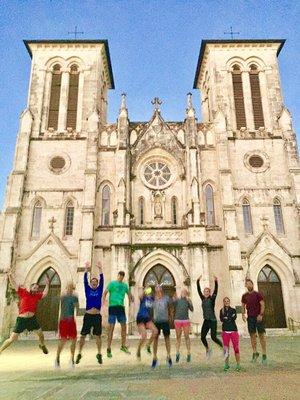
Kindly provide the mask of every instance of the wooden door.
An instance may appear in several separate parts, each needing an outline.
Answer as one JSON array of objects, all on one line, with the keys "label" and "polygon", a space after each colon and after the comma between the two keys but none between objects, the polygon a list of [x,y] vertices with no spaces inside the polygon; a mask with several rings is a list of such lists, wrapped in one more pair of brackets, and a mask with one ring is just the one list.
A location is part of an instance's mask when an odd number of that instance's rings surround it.
[{"label": "wooden door", "polygon": [[264,297],[265,304],[264,323],[266,328],[286,328],[286,320],[280,279],[273,269],[270,266],[266,265],[259,274],[258,279],[258,289]]},{"label": "wooden door", "polygon": [[61,286],[59,276],[53,268],[49,268],[43,273],[37,283],[43,288],[45,287],[45,281],[47,276],[50,281],[50,286],[49,290],[48,295],[39,302],[37,312],[37,319],[43,331],[58,331],[58,326],[59,310],[60,302]]}]

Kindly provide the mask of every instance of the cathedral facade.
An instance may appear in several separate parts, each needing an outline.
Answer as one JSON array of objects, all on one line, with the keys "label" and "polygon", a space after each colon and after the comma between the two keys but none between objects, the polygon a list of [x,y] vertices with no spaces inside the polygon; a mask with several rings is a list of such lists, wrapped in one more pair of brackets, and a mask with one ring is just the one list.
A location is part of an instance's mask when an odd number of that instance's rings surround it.
[{"label": "cathedral facade", "polygon": [[[39,41],[24,41],[32,61],[27,107],[21,116],[13,167],[7,183],[5,203],[0,222],[0,336],[7,336],[13,325],[17,310],[17,300],[7,281],[6,270],[12,268],[16,281],[27,286],[34,282],[44,283],[47,275],[51,283],[49,295],[41,302],[38,314],[43,330],[57,331],[59,307],[58,297],[69,281],[74,283],[80,299],[80,315],[84,310],[83,273],[86,260],[94,265],[101,259],[106,283],[115,278],[119,270],[124,270],[136,302],[127,306],[129,329],[133,327],[138,305],[138,293],[143,286],[161,284],[169,295],[184,287],[189,288],[195,310],[191,317],[193,330],[197,331],[202,320],[200,303],[195,281],[201,274],[203,286],[212,285],[214,274],[219,280],[218,310],[225,295],[231,297],[231,303],[239,309],[245,277],[250,277],[266,299],[265,325],[269,328],[286,328],[290,319],[300,321],[300,247],[299,242],[300,172],[295,134],[292,127],[291,117],[283,102],[277,58],[284,44],[284,40],[202,40],[193,88],[200,90],[203,122],[198,122],[192,100],[192,95],[188,93],[185,120],[177,122],[164,121],[160,99],[152,100],[153,114],[148,122],[135,122],[130,120],[125,93],[120,98],[120,110],[116,123],[107,123],[108,89],[115,89],[108,45],[106,40],[71,40]],[[104,305],[103,314],[108,314]]]}]

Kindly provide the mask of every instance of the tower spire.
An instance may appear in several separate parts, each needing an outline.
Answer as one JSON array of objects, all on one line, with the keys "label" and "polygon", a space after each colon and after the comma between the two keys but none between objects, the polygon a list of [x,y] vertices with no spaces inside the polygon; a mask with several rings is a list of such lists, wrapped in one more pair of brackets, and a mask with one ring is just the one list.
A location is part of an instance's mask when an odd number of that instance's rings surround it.
[{"label": "tower spire", "polygon": [[193,108],[192,99],[192,94],[190,91],[187,95],[187,101],[186,116],[190,118],[195,118],[195,109]]}]

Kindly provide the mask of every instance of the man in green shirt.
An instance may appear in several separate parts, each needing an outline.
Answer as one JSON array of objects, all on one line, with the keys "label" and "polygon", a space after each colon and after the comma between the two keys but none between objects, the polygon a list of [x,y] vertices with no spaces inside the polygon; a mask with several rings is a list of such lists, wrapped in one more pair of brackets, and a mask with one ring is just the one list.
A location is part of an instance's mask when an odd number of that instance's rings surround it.
[{"label": "man in green shirt", "polygon": [[107,357],[112,358],[111,346],[113,335],[113,333],[116,321],[120,322],[121,328],[121,351],[130,354],[130,353],[126,344],[126,319],[124,303],[125,294],[127,294],[129,298],[129,301],[133,301],[133,297],[129,292],[129,288],[127,284],[123,282],[125,274],[123,271],[120,271],[117,276],[117,280],[110,282],[107,287],[104,293],[104,303],[108,292],[109,294],[109,298],[108,321],[109,325],[108,338],[107,353]]}]

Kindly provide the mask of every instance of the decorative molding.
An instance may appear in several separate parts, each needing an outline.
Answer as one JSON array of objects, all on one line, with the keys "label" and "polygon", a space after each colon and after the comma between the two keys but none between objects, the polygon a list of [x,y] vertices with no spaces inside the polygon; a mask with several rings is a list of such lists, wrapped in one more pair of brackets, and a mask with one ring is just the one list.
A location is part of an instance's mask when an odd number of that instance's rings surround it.
[{"label": "decorative molding", "polygon": [[149,243],[176,244],[183,244],[185,240],[184,232],[177,230],[168,231],[161,229],[160,230],[150,231],[137,231],[133,232],[133,241],[135,244],[142,243]]}]

